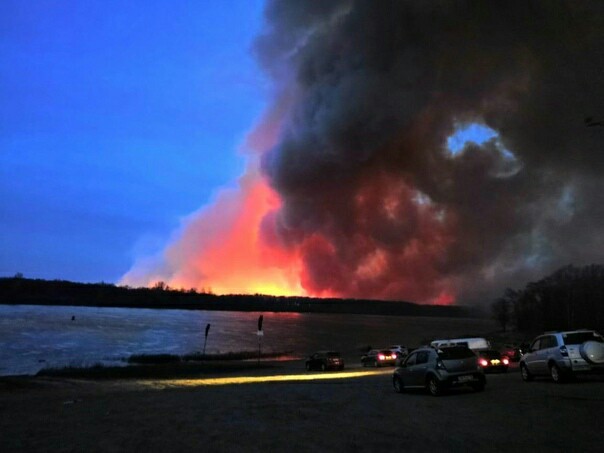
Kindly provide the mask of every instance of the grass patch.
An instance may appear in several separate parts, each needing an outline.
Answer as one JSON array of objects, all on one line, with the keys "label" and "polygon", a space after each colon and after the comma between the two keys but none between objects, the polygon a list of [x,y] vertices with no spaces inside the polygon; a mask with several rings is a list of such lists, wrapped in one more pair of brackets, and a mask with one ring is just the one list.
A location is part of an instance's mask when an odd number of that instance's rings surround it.
[{"label": "grass patch", "polygon": [[140,365],[118,366],[96,366],[80,368],[76,367],[48,368],[39,371],[36,376],[71,378],[100,380],[105,379],[160,379],[183,378],[193,378],[208,374],[217,374],[232,373],[254,369],[269,368],[273,366],[264,362],[210,362],[189,363],[179,362],[175,363]]},{"label": "grass patch", "polygon": [[130,356],[127,360],[128,363],[143,364],[158,364],[173,363],[177,363],[181,361],[181,357],[177,355],[169,354],[157,354],[153,355],[149,354],[139,354]]},{"label": "grass patch", "polygon": [[185,355],[181,358],[185,361],[215,361],[242,360],[267,359],[278,358],[291,355],[292,351],[282,352],[276,352],[262,353],[259,355],[257,351],[242,351],[240,352],[230,352],[218,354],[210,354],[194,353]]},{"label": "grass patch", "polygon": [[[88,379],[153,379],[192,378],[207,374],[225,374],[256,369],[271,368],[276,365],[266,361],[258,361],[258,353],[249,351],[204,355],[199,353],[182,356],[167,354],[151,354],[133,355],[127,360],[128,366],[109,366],[100,364],[84,367],[78,367],[70,366],[58,368],[46,368],[39,371],[36,376]],[[289,355],[289,353],[265,353],[259,358],[266,359],[278,358]]]}]

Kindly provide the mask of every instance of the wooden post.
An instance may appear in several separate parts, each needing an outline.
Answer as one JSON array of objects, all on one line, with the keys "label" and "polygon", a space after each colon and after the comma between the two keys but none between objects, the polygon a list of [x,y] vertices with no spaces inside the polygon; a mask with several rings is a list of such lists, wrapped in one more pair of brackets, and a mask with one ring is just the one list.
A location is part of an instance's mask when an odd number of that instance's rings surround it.
[{"label": "wooden post", "polygon": [[205,358],[205,353],[206,349],[207,339],[211,324],[209,323],[208,323],[205,329],[205,334],[204,345],[203,350],[202,357]]},{"label": "wooden post", "polygon": [[258,319],[258,329],[257,333],[258,339],[258,365],[260,360],[261,354],[261,342],[263,335],[262,325],[263,323],[263,315],[260,315]]}]

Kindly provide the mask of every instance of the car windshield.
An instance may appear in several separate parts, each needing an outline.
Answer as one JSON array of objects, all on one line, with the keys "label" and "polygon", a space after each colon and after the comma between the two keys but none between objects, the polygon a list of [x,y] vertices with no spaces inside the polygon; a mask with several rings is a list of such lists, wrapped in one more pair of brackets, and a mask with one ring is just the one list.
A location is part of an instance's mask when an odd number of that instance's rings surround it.
[{"label": "car windshield", "polygon": [[576,345],[581,344],[587,341],[591,341],[604,342],[604,339],[599,335],[594,332],[576,332],[563,335],[564,343],[567,345]]},{"label": "car windshield", "polygon": [[438,350],[438,354],[439,358],[443,360],[462,359],[472,357],[475,355],[469,348],[463,347],[450,347],[448,348],[443,348]]}]

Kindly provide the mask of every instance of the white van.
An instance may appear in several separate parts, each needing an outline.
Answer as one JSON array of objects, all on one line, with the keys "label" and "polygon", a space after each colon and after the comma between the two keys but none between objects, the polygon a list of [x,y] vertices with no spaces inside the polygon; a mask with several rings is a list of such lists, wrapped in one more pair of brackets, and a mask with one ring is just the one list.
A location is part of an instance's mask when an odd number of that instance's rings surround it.
[{"label": "white van", "polygon": [[435,340],[430,343],[430,346],[436,348],[452,346],[460,345],[467,346],[470,350],[476,351],[490,349],[490,342],[484,338],[477,337],[475,338],[459,338],[447,339]]}]

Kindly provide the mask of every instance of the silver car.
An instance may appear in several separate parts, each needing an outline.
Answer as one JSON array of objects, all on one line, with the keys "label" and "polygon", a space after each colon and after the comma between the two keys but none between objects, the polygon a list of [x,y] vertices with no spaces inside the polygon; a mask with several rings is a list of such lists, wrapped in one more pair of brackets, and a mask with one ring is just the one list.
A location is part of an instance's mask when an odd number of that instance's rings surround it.
[{"label": "silver car", "polygon": [[598,332],[591,330],[577,330],[573,331],[553,332],[543,334],[533,340],[527,352],[521,359],[519,365],[523,381],[530,381],[536,376],[550,376],[553,381],[558,383],[563,382],[569,378],[581,373],[604,371],[604,339]]},{"label": "silver car", "polygon": [[407,347],[402,345],[391,345],[387,348],[391,351],[396,353],[399,358],[402,357],[407,356],[409,352]]},{"label": "silver car", "polygon": [[465,385],[469,385],[474,391],[481,391],[485,388],[486,380],[483,370],[478,364],[476,355],[468,348],[464,346],[453,346],[455,347],[437,348],[427,347],[414,350],[396,370],[393,375],[393,385],[396,392],[401,393],[407,389],[416,388],[425,388],[436,397],[451,387]]}]

